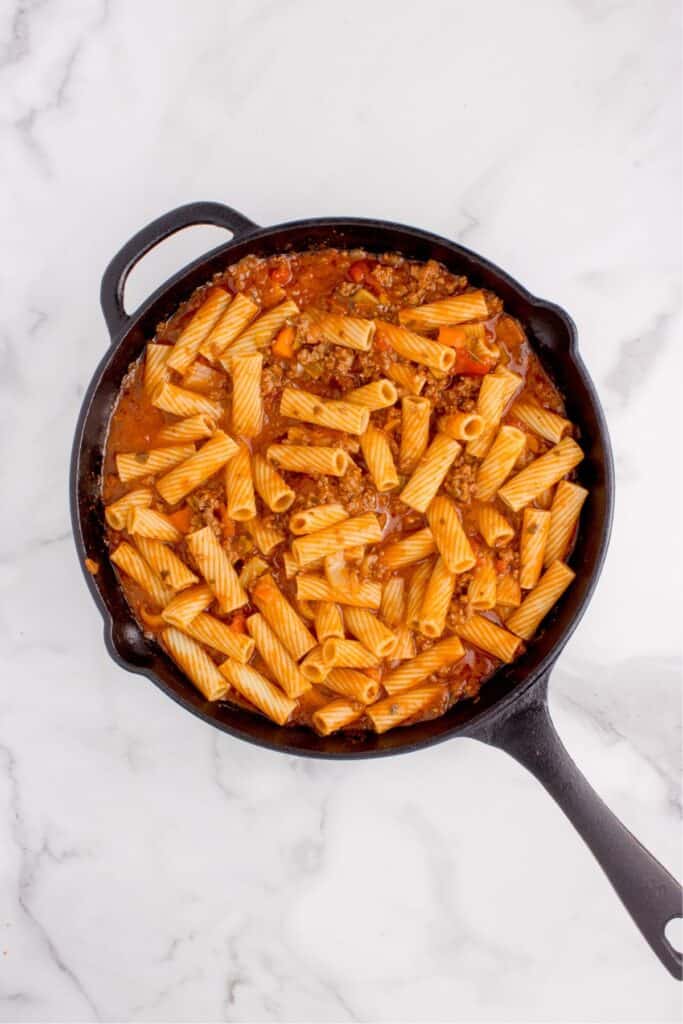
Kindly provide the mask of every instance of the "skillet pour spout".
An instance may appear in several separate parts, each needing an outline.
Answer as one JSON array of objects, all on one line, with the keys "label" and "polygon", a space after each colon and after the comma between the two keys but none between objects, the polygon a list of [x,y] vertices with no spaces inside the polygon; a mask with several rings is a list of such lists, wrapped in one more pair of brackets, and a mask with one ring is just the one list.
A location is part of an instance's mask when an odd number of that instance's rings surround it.
[{"label": "skillet pour spout", "polygon": [[[614,491],[613,466],[609,438],[598,396],[579,354],[575,324],[562,308],[535,297],[497,266],[454,242],[418,229],[384,221],[352,218],[321,218],[262,228],[234,209],[215,202],[197,202],[175,209],[143,228],[114,256],[103,277],[100,302],[112,340],[86,393],[76,429],[72,456],[70,491],[74,538],[86,581],[105,623],[105,642],[112,657],[125,669],[144,675],[186,710],[234,737],[284,753],[336,759],[370,758],[410,752],[462,735],[502,748],[532,772],[555,800],[588,845],[654,953],[674,977],[683,978],[683,959],[664,934],[668,921],[683,915],[680,885],[640,844],[597,796],[564,749],[548,713],[547,688],[550,671],[585,610],[601,570],[610,533]],[[524,324],[538,354],[566,398],[567,414],[580,428],[585,457],[580,478],[589,491],[571,564],[577,576],[538,636],[519,660],[500,669],[483,687],[478,702],[462,701],[440,718],[382,734],[318,736],[303,728],[283,728],[228,704],[207,702],[154,643],[145,637],[131,614],[108,557],[101,494],[102,458],[109,422],[123,377],[161,321],[213,274],[248,254],[263,256],[322,246],[366,249],[372,252],[397,251],[416,260],[434,259],[502,297],[506,309]],[[185,267],[154,293],[132,316],[125,312],[123,297],[126,277],[148,250],[179,230],[197,224],[214,224],[231,232],[231,240]],[[86,557],[102,567],[95,578],[84,569]]]}]

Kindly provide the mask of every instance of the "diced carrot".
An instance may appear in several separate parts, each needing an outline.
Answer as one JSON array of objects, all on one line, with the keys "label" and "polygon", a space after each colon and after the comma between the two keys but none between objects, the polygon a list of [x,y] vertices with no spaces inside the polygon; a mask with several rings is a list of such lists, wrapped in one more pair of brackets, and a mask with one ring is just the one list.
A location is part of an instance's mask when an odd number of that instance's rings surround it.
[{"label": "diced carrot", "polygon": [[285,325],[278,333],[276,338],[272,346],[272,354],[279,358],[290,359],[294,356],[294,349],[293,344],[295,336],[295,331],[293,327],[289,325]]},{"label": "diced carrot", "polygon": [[464,346],[466,339],[466,333],[460,324],[456,326],[447,326],[439,328],[438,335],[438,342],[449,347],[460,348]]},{"label": "diced carrot", "polygon": [[238,612],[233,617],[227,627],[234,632],[239,633],[246,633],[246,617],[244,613]]},{"label": "diced carrot", "polygon": [[492,369],[493,362],[482,362],[475,360],[469,352],[464,348],[460,348],[456,350],[456,359],[451,372],[458,374],[469,375],[485,375]]},{"label": "diced carrot", "polygon": [[192,509],[187,505],[185,505],[178,510],[168,515],[168,519],[172,522],[175,527],[183,533],[190,532],[192,517]]},{"label": "diced carrot", "polygon": [[367,260],[362,259],[351,264],[348,272],[349,276],[354,283],[362,283],[370,272],[371,268]]}]

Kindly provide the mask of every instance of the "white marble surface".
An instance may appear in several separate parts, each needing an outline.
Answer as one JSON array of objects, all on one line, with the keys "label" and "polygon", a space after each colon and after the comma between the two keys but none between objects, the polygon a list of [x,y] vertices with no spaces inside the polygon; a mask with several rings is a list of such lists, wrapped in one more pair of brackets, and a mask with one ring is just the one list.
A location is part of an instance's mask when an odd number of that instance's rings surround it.
[{"label": "white marble surface", "polygon": [[[82,395],[107,338],[97,301],[100,275],[112,252],[144,222],[193,198],[225,200],[264,224],[311,215],[350,214],[396,218],[458,239],[510,269],[534,291],[566,305],[579,323],[583,353],[604,398],[616,452],[618,500],[613,541],[599,591],[553,676],[551,708],[571,753],[607,802],[670,869],[680,874],[680,503],[666,475],[680,451],[679,42],[675,0],[615,0],[361,2],[173,0],[0,0],[0,404],[1,530],[0,1019],[8,1021],[436,1021],[674,1021],[680,1012],[679,989],[651,955],[581,842],[537,783],[505,755],[465,740],[404,758],[348,764],[294,760],[236,743],[183,713],[148,683],[115,667],[103,650],[100,619],[83,583],[70,534],[66,478],[72,433]],[[148,260],[128,289],[132,305],[181,263],[215,243],[216,233],[204,229],[175,240]]]}]

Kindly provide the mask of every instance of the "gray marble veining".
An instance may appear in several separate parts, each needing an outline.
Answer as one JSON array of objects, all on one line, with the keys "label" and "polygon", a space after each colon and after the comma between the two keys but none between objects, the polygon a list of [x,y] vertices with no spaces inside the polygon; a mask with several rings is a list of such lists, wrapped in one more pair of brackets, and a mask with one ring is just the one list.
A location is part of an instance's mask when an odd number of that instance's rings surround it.
[{"label": "gray marble veining", "polygon": [[[616,451],[618,495],[613,544],[596,598],[554,672],[551,709],[570,751],[605,800],[672,871],[680,873],[680,507],[670,474],[680,423],[680,66],[677,4],[568,0],[551,4],[428,0],[421,4],[292,2],[7,0],[0,5],[0,454],[3,484],[0,508],[0,1019],[7,1021],[630,1021],[679,1019],[679,991],[645,946],[580,840],[531,776],[502,753],[465,740],[406,757],[359,764],[305,762],[246,747],[188,717],[141,678],[121,672],[104,653],[101,622],[84,587],[71,542],[66,482],[72,434],[82,395],[108,339],[98,306],[99,276],[111,255],[139,226],[175,205],[202,198],[223,200],[262,223],[326,214],[386,216],[455,237],[508,268],[534,292],[563,303],[577,320],[584,357],[603,395]],[[135,275],[140,295],[160,282],[152,258]],[[190,232],[172,243],[179,263],[198,254]]]}]

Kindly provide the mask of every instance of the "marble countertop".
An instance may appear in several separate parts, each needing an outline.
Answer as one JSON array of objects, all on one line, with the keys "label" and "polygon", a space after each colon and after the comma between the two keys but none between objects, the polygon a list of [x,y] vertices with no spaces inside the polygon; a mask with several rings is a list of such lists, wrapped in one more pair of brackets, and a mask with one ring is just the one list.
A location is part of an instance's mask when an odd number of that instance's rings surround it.
[{"label": "marble countertop", "polygon": [[[426,0],[422,4],[182,0],[8,0],[0,5],[0,435],[2,486],[0,549],[0,761],[0,1019],[7,1021],[674,1021],[680,1013],[680,989],[653,957],[579,838],[538,784],[506,755],[467,739],[401,758],[346,764],[283,758],[216,733],[107,658],[98,613],[84,585],[71,537],[66,480],[72,434],[84,390],[108,340],[97,301],[101,272],[113,252],[142,225],[173,206],[197,199],[224,200],[263,225],[305,216],[351,214],[413,223],[463,242],[507,268],[534,292],[562,303],[577,320],[584,357],[603,397],[616,455],[618,494],[613,542],[596,597],[553,674],[550,708],[569,750],[607,803],[668,868],[680,876],[680,503],[672,482],[680,411],[680,198],[677,4],[672,0],[561,0],[523,4]],[[166,243],[133,274],[126,297],[131,309],[177,267],[222,240],[219,230],[197,229]]]}]

